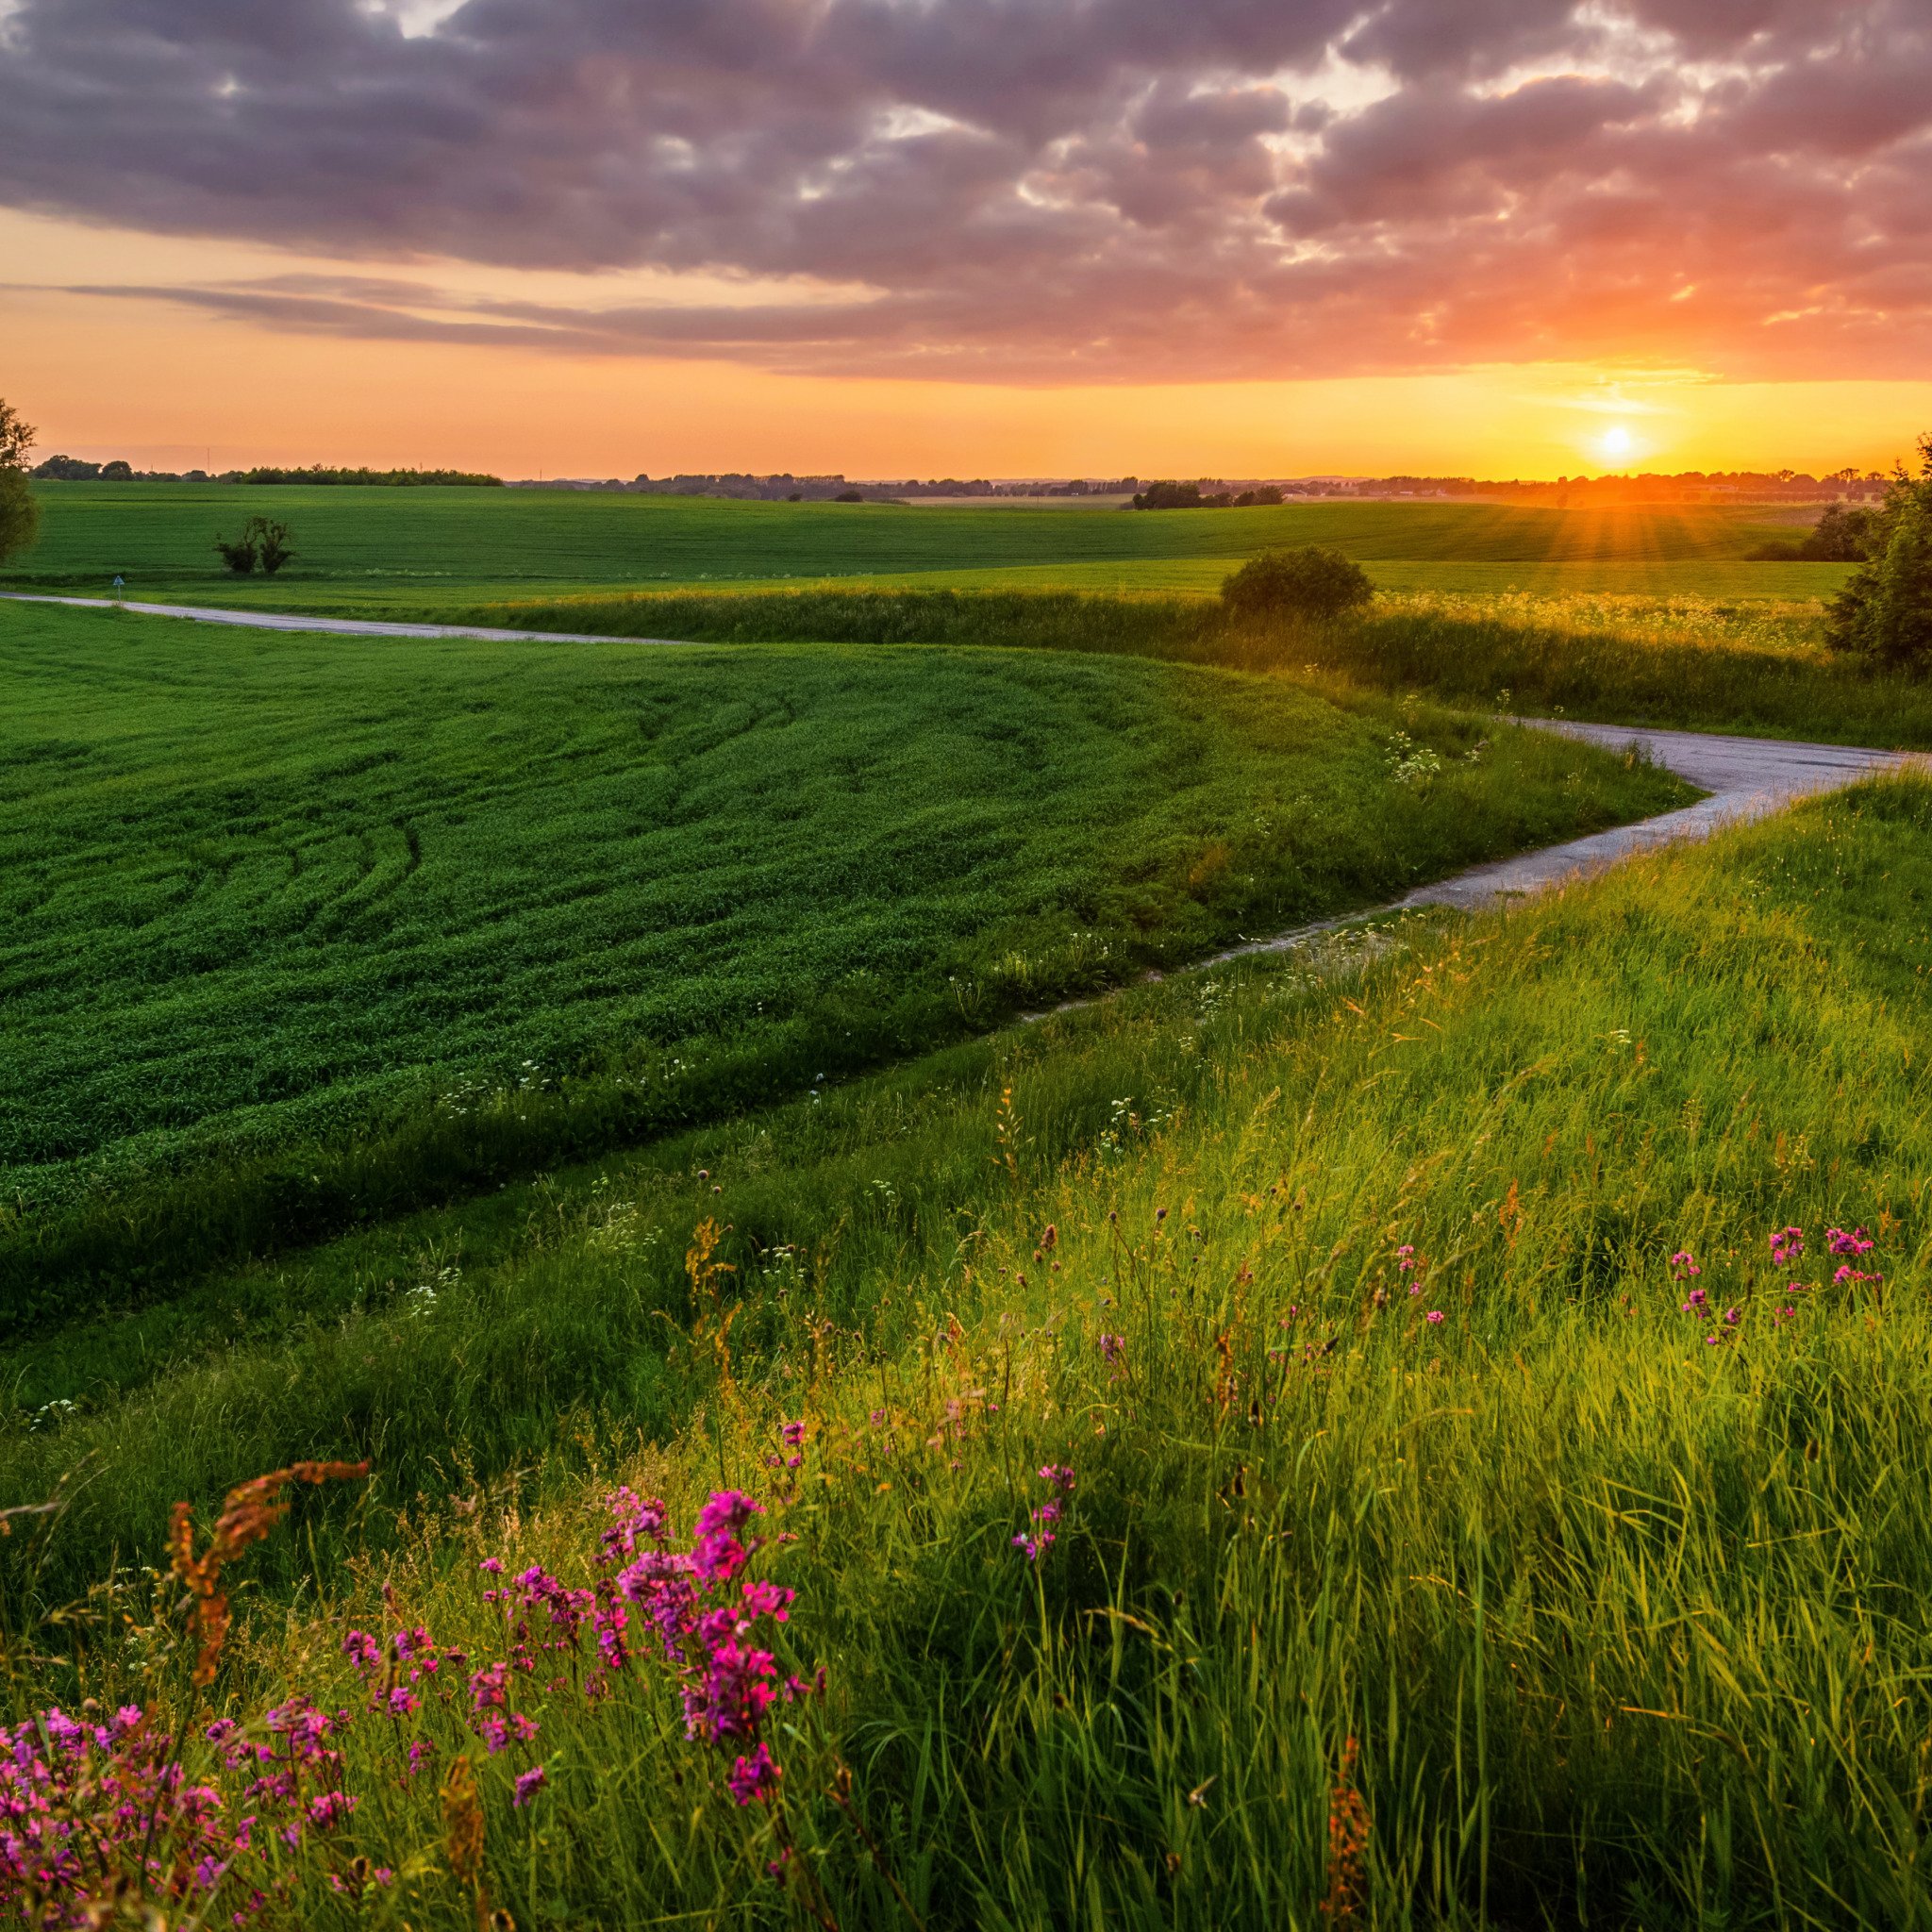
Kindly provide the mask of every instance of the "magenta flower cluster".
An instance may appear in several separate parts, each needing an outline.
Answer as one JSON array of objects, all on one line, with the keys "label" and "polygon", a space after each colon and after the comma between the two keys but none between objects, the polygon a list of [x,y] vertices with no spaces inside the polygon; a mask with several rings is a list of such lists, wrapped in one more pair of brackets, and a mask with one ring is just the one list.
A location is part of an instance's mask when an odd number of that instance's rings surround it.
[{"label": "magenta flower cluster", "polygon": [[766,1539],[748,1533],[763,1507],[741,1491],[713,1492],[697,1516],[689,1551],[672,1550],[662,1503],[639,1501],[627,1489],[608,1498],[615,1524],[601,1560],[618,1568],[608,1588],[616,1645],[604,1651],[607,1668],[623,1671],[630,1660],[621,1640],[635,1608],[679,1683],[688,1737],[736,1754],[725,1782],[740,1807],[774,1798],[783,1774],[763,1736],[774,1704],[824,1693],[824,1668],[809,1681],[791,1674],[780,1682],[774,1655],[755,1641],[759,1624],[788,1622],[794,1591],[741,1574]]},{"label": "magenta flower cluster", "polygon": [[1065,1502],[1075,1487],[1076,1477],[1072,1467],[1046,1464],[1038,1471],[1039,1477],[1049,1486],[1050,1493],[1046,1500],[1030,1510],[1033,1531],[1017,1533],[1011,1540],[1013,1546],[1020,1549],[1029,1562],[1038,1563],[1047,1551],[1058,1540],[1058,1526],[1063,1520]]},{"label": "magenta flower cluster", "polygon": [[377,1726],[399,1785],[412,1786],[441,1754],[430,1723],[466,1726],[490,1757],[511,1755],[510,1808],[525,1810],[549,1788],[552,1768],[536,1757],[543,1710],[561,1698],[591,1712],[641,1677],[640,1643],[662,1658],[681,1700],[688,1737],[730,1757],[723,1783],[740,1807],[775,1798],[783,1774],[767,1739],[774,1705],[824,1694],[825,1676],[782,1675],[759,1631],[788,1622],[794,1591],[744,1573],[767,1540],[751,1532],[763,1506],[737,1490],[715,1492],[698,1513],[688,1546],[673,1548],[666,1506],[622,1490],[607,1499],[611,1520],[597,1541],[591,1587],[575,1587],[536,1564],[508,1578],[495,1557],[481,1562],[482,1598],[502,1621],[503,1641],[485,1661],[441,1643],[421,1624],[345,1632],[340,1648],[361,1685],[360,1707],[330,1709],[293,1694],[244,1726],[225,1716],[211,1723],[188,1754],[137,1705],[100,1720],[88,1706],[79,1721],[54,1707],[0,1735],[0,1922],[49,1928],[99,1924],[98,1903],[127,1890],[186,1924],[246,1923],[285,1912],[301,1853],[321,1849],[331,1888],[357,1900],[393,1878],[338,1840],[362,1804],[346,1778],[342,1740],[353,1728]]},{"label": "magenta flower cluster", "polygon": [[[169,1736],[137,1706],[124,1707],[106,1721],[74,1719],[56,1707],[11,1729],[0,1725],[0,1919],[51,1928],[100,1924],[93,1903],[125,1884],[137,1897],[172,1903],[201,1924],[228,1878],[226,1919],[240,1926],[260,1915],[281,1886],[262,1858],[275,1842],[291,1851],[309,1839],[325,1838],[348,1821],[358,1801],[343,1790],[341,1757],[332,1740],[351,1720],[347,1711],[329,1714],[298,1696],[266,1713],[262,1740],[246,1740],[231,1720],[217,1720],[205,1733],[228,1771],[246,1780],[235,1801],[213,1782],[191,1780]],[[390,1869],[361,1867],[355,1883],[383,1887],[393,1880]]]}]

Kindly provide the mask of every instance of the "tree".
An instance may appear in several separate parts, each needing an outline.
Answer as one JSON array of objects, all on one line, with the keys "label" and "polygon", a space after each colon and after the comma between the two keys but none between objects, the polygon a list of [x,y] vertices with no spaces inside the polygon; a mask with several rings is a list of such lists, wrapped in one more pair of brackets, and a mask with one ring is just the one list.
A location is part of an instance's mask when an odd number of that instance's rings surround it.
[{"label": "tree", "polygon": [[1799,545],[1799,556],[1806,560],[1854,562],[1865,559],[1873,517],[1870,511],[1835,503],[1825,508],[1812,532]]},{"label": "tree", "polygon": [[8,403],[0,398],[0,564],[32,545],[39,532],[40,510],[25,470],[25,460],[35,441],[35,432]]},{"label": "tree", "polygon": [[36,431],[22,419],[10,404],[0,398],[0,468],[24,468],[26,455],[36,441]]},{"label": "tree", "polygon": [[1372,581],[1354,560],[1334,551],[1309,546],[1298,549],[1263,551],[1224,580],[1221,595],[1225,611],[1239,621],[1256,621],[1291,617],[1331,619],[1366,607],[1374,596]]},{"label": "tree", "polygon": [[1829,608],[1825,640],[1832,648],[1854,653],[1886,668],[1917,670],[1932,662],[1932,432],[1919,438],[1920,473],[1916,479],[1900,464],[1879,508],[1872,516],[1864,539],[1865,562],[1847,582]]}]

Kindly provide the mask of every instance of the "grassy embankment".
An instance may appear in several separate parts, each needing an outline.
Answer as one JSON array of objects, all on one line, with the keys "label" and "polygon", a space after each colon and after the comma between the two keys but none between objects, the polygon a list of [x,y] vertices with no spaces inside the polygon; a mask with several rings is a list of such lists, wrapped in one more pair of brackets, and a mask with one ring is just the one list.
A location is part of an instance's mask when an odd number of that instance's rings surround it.
[{"label": "grassy embankment", "polygon": [[[6,800],[0,966],[9,1035],[0,1141],[0,1329],[123,1295],[833,1079],[1229,941],[1384,899],[1468,863],[1664,808],[1688,794],[1664,774],[1454,713],[1219,671],[1032,654],[434,644],[215,632],[145,619],[0,608],[10,698],[0,730]],[[1426,783],[1401,770],[1404,733],[1442,762]]]},{"label": "grassy embankment", "polygon": [[[1220,512],[767,504],[566,492],[73,484],[41,486],[44,529],[39,545],[0,575],[0,587],[102,593],[116,572],[126,577],[129,596],[354,614],[439,609],[505,596],[559,595],[735,582],[843,580],[904,587],[1211,594],[1233,566],[1268,544],[1321,542],[1358,558],[1382,588],[1487,592],[1520,590],[1816,599],[1837,589],[1845,566],[1745,562],[1748,551],[1791,533],[1773,511],[1708,508],[1548,509],[1490,504],[1332,503]],[[259,512],[286,519],[294,530],[295,561],[274,579],[234,576],[220,566],[211,539]]]},{"label": "grassy embankment", "polygon": [[[799,1595],[774,1637],[783,1669],[828,1667],[826,1698],[773,1713],[783,1802],[738,1808],[721,1787],[731,1756],[686,1740],[663,1663],[636,1664],[588,1707],[579,1667],[509,1681],[538,1736],[486,1758],[465,1693],[341,1737],[357,1814],[288,1857],[292,1919],[325,1925],[357,1914],[326,1883],[359,1851],[399,1875],[357,1909],[379,1923],[470,1924],[435,1776],[399,1776],[408,1737],[475,1756],[485,1799],[489,1894],[523,1925],[664,1919],[915,1926],[1503,1924],[1909,1926],[1932,1923],[1925,1840],[1932,1668],[1928,1229],[1932,788],[1893,781],[1434,936],[1340,984],[1253,967],[1158,988],[682,1144],[558,1182],[500,1260],[198,1362],[8,1451],[18,1494],[90,1451],[101,1474],[48,1535],[99,1559],[135,1505],[154,1512],[201,1458],[238,1475],[291,1448],[373,1453],[392,1480],[362,1527],[408,1496],[441,1423],[526,1413],[562,1487],[483,1482],[451,1441],[400,1551],[338,1569],[361,1531],[337,1497],[276,1549],[316,1590],[234,1650],[216,1694],[242,1717],[292,1690],[359,1708],[341,1633],[425,1625],[484,1667],[510,1642],[474,1578],[484,1554],[590,1581],[603,1488],[621,1475],[667,1496],[679,1533],[708,1489],[742,1483],[797,1540],[758,1559]],[[83,1623],[11,1632],[11,1693],[189,1704],[141,1589],[125,1580]],[[1049,1493],[1043,1465],[1075,1473],[1056,1542],[1035,1565],[1011,1545]],[[633,1353],[638,1388],[559,1386],[575,1341],[607,1362]],[[1876,1237],[1843,1282],[1821,1237],[1834,1224]],[[710,1215],[732,1224],[714,1274],[691,1229]],[[1803,1224],[1805,1257],[1774,1267],[1767,1237]],[[810,1878],[768,1879],[781,1832]],[[516,1809],[509,1778],[541,1762],[548,1783]]]},{"label": "grassy embankment", "polygon": [[1332,673],[1357,689],[1426,694],[1453,705],[1631,724],[1704,728],[1893,747],[1932,748],[1932,683],[1874,673],[1824,648],[1819,605],[1723,604],[1697,597],[1381,595],[1366,617],[1338,625],[1251,630],[1228,625],[1216,604],[1195,599],[1101,596],[1077,593],[864,590],[695,591],[483,604],[441,613],[467,622],[517,628],[739,641],[791,637],[1000,645],[1230,665],[1251,672]]}]

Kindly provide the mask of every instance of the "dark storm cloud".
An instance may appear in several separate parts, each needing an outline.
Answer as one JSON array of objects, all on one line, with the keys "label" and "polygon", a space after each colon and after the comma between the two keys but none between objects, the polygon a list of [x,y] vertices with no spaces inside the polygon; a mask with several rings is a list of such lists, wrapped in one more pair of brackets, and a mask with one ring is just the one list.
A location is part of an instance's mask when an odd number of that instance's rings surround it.
[{"label": "dark storm cloud", "polygon": [[[546,345],[578,354],[734,354],[775,367],[1065,380],[1307,374],[1543,356],[1641,355],[1750,373],[1924,374],[1932,356],[1932,8],[1919,0],[469,0],[438,21],[333,0],[0,0],[0,204],[160,232],[242,238],[371,264],[372,275],[141,291],[268,325],[329,333]],[[438,255],[507,267],[597,271],[648,266],[859,290],[837,300],[623,308],[455,301],[407,264]]]}]

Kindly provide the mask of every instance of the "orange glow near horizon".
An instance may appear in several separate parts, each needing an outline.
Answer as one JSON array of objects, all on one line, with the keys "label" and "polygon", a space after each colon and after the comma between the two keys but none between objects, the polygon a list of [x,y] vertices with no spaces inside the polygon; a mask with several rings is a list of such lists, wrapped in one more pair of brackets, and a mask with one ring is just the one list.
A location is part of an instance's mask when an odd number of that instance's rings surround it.
[{"label": "orange glow near horizon", "polygon": [[1723,382],[1688,371],[1608,370],[1557,362],[1486,366],[1443,373],[1283,381],[1034,387],[778,374],[721,360],[575,355],[537,348],[326,338],[197,314],[170,303],[15,288],[0,290],[5,395],[40,429],[40,450],[161,469],[308,462],[475,467],[507,475],[624,476],[735,470],[900,476],[1436,475],[1531,477],[1644,470],[1889,468],[1932,421],[1932,381]]}]

